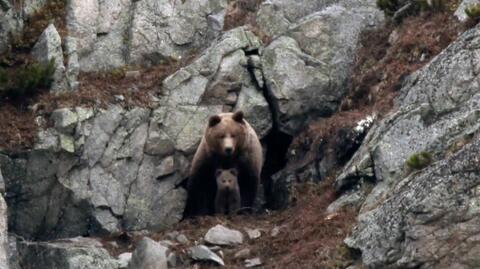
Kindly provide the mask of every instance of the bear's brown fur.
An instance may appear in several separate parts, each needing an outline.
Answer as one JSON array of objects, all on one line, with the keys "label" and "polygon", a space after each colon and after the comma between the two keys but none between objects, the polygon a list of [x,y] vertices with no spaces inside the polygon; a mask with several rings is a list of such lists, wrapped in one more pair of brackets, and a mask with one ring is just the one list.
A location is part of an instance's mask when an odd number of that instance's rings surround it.
[{"label": "bear's brown fur", "polygon": [[238,169],[238,183],[240,188],[241,200],[241,207],[253,207],[260,181],[260,177],[263,161],[262,148],[259,140],[254,130],[245,119],[242,111],[238,111],[234,113],[223,113],[216,115],[210,117],[199,146],[194,156],[190,170],[188,182],[188,195],[186,211],[186,215],[202,215],[214,213],[214,201],[216,189],[215,173],[217,169],[226,169],[234,167]]},{"label": "bear's brown fur", "polygon": [[240,191],[237,179],[238,171],[234,168],[230,169],[218,169],[216,173],[216,177],[217,189],[215,199],[215,214],[235,214],[240,208],[241,200]]}]

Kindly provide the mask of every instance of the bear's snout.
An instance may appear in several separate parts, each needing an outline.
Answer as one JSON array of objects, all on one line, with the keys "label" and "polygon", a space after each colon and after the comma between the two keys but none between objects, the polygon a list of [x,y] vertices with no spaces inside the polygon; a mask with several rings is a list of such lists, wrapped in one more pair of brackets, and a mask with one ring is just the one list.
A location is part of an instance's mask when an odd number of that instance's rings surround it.
[{"label": "bear's snout", "polygon": [[233,152],[233,148],[232,147],[229,147],[225,148],[225,154],[227,155],[231,155]]}]

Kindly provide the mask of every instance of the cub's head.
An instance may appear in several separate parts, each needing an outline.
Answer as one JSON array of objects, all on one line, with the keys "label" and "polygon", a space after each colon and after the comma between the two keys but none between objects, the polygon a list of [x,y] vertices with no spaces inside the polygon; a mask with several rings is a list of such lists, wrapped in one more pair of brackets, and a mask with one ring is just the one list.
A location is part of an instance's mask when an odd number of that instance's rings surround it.
[{"label": "cub's head", "polygon": [[209,117],[208,127],[206,133],[206,141],[211,151],[221,156],[230,157],[235,155],[244,145],[247,135],[248,130],[246,127],[246,123],[244,119],[244,115],[242,111],[238,111],[234,113],[223,113]]},{"label": "cub's head", "polygon": [[234,168],[230,168],[232,169],[217,169],[215,174],[217,183],[217,188],[221,190],[225,189],[230,190],[234,190],[237,183],[237,181],[238,171]]}]

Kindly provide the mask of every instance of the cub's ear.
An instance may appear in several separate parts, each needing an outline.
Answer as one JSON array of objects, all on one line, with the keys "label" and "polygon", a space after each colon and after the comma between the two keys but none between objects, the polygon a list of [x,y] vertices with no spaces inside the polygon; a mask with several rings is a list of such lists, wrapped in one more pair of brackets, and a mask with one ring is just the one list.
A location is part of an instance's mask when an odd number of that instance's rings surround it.
[{"label": "cub's ear", "polygon": [[209,119],[209,127],[213,127],[219,123],[220,123],[221,119],[220,116],[216,115],[212,116]]},{"label": "cub's ear", "polygon": [[231,168],[230,170],[231,174],[235,175],[233,176],[238,176],[238,170],[235,168]]},{"label": "cub's ear", "polygon": [[221,176],[219,175],[223,172],[222,171],[221,169],[217,169],[215,172],[215,177]]},{"label": "cub's ear", "polygon": [[243,118],[244,120],[244,115],[243,111],[239,110],[240,111],[235,112],[232,117],[235,121],[240,123],[244,123]]}]

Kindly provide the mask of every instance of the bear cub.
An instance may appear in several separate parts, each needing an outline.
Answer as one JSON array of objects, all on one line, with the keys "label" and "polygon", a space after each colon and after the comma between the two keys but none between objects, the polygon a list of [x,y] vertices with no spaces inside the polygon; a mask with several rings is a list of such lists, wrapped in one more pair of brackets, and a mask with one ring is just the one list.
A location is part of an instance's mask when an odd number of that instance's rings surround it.
[{"label": "bear cub", "polygon": [[235,214],[240,208],[241,200],[240,193],[240,189],[238,183],[238,171],[234,168],[229,169],[218,169],[215,174],[217,186],[215,201],[215,214]]}]

